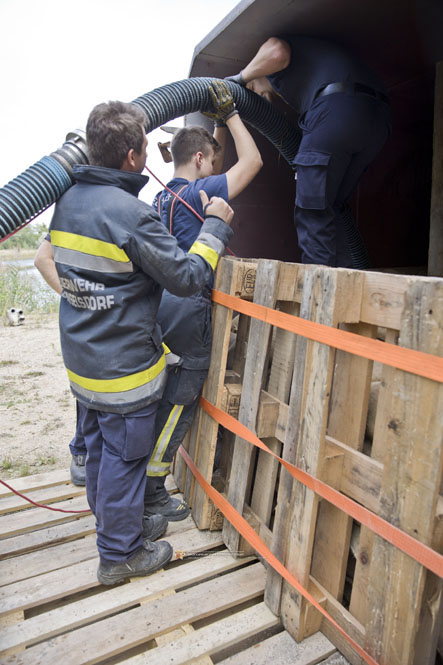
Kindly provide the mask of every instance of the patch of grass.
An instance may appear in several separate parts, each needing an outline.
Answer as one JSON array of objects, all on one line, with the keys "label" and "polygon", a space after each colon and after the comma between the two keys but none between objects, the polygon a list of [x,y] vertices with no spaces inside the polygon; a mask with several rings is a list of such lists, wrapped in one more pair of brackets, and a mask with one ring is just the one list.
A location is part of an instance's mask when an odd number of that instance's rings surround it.
[{"label": "patch of grass", "polygon": [[11,458],[4,458],[1,462],[1,466],[2,470],[8,470],[12,469],[13,465],[13,460],[12,462]]},{"label": "patch of grass", "polygon": [[32,424],[32,421],[30,420],[25,420],[20,423],[21,427],[23,425],[27,425]]},{"label": "patch of grass", "polygon": [[53,455],[49,457],[41,457],[35,462],[35,466],[55,465],[54,464],[56,463],[56,459]]},{"label": "patch of grass", "polygon": [[22,477],[30,475],[29,465],[25,464],[21,466],[20,467],[19,472],[19,476]]},{"label": "patch of grass", "polygon": [[39,371],[30,371],[25,374],[24,373],[24,378],[32,378],[42,376],[46,375],[44,374],[46,373]]}]

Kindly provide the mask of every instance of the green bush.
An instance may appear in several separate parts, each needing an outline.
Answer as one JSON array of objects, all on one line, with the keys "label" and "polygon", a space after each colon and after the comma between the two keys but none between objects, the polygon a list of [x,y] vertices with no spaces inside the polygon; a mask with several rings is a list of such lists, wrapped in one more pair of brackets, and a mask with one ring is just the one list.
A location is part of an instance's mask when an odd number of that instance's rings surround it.
[{"label": "green bush", "polygon": [[25,312],[37,311],[53,312],[58,310],[59,297],[50,287],[45,284],[40,284],[28,271],[20,270],[18,266],[14,264],[10,264],[4,270],[0,270],[0,313],[2,316],[9,307],[18,307],[24,309]]},{"label": "green bush", "polygon": [[46,224],[39,222],[40,223],[28,224],[27,226],[20,230],[8,239],[0,244],[0,250],[7,249],[23,249],[27,248],[32,249],[37,249],[46,235],[48,231]]}]

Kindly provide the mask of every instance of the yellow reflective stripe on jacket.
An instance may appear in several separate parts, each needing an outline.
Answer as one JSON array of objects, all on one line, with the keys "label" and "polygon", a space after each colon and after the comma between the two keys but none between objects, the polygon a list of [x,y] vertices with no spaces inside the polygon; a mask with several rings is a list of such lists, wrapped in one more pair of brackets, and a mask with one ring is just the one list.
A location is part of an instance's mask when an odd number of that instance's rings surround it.
[{"label": "yellow reflective stripe on jacket", "polygon": [[51,238],[51,243],[55,246],[76,251],[95,256],[106,258],[125,263],[131,261],[125,252],[114,244],[100,240],[68,232],[62,231],[52,230],[50,234]]},{"label": "yellow reflective stripe on jacket", "polygon": [[158,376],[165,368],[165,355],[163,354],[159,360],[154,365],[147,369],[130,375],[113,379],[93,379],[81,376],[67,369],[68,375],[71,381],[77,384],[81,387],[87,390],[99,393],[114,393],[128,391],[139,387],[150,382]]},{"label": "yellow reflective stripe on jacket", "polygon": [[198,241],[195,241],[189,250],[189,254],[193,253],[202,256],[211,266],[214,271],[216,269],[219,257],[217,252],[213,249],[206,245]]}]

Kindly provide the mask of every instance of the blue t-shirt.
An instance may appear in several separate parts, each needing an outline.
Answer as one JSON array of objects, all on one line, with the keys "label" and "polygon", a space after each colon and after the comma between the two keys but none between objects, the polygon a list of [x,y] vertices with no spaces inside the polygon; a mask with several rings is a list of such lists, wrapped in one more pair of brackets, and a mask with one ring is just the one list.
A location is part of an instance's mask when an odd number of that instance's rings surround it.
[{"label": "blue t-shirt", "polygon": [[[214,195],[228,201],[228,191],[226,174],[211,176],[191,182],[183,178],[174,178],[166,185],[177,194],[183,186],[186,186],[179,195],[200,215],[204,216],[199,191],[204,190],[210,199]],[[182,203],[176,199],[173,210],[173,222],[172,233],[176,238],[182,250],[188,252],[200,232],[202,223],[195,214]],[[169,221],[168,217],[169,201],[173,195],[166,190],[162,190],[154,199],[153,206],[155,210],[159,211],[159,197],[161,197],[160,214],[162,221],[169,230]]]},{"label": "blue t-shirt", "polygon": [[280,38],[288,43],[291,49],[291,56],[289,65],[284,69],[267,77],[275,91],[280,94],[289,105],[301,114],[310,108],[317,92],[328,84],[338,82],[360,83],[384,93],[384,87],[379,77],[362,62],[352,56],[337,43],[317,38],[301,36],[281,35]]}]

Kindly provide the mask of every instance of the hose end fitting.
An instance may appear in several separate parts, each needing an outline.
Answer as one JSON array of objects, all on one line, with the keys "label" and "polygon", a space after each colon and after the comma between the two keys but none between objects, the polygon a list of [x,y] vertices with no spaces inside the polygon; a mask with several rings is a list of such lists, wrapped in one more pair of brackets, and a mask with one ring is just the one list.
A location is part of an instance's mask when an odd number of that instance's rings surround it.
[{"label": "hose end fitting", "polygon": [[76,129],[76,130],[69,132],[66,136],[65,142],[62,147],[49,155],[57,160],[69,175],[73,182],[72,167],[76,164],[88,164],[88,157],[86,139],[86,133],[80,129]]}]

